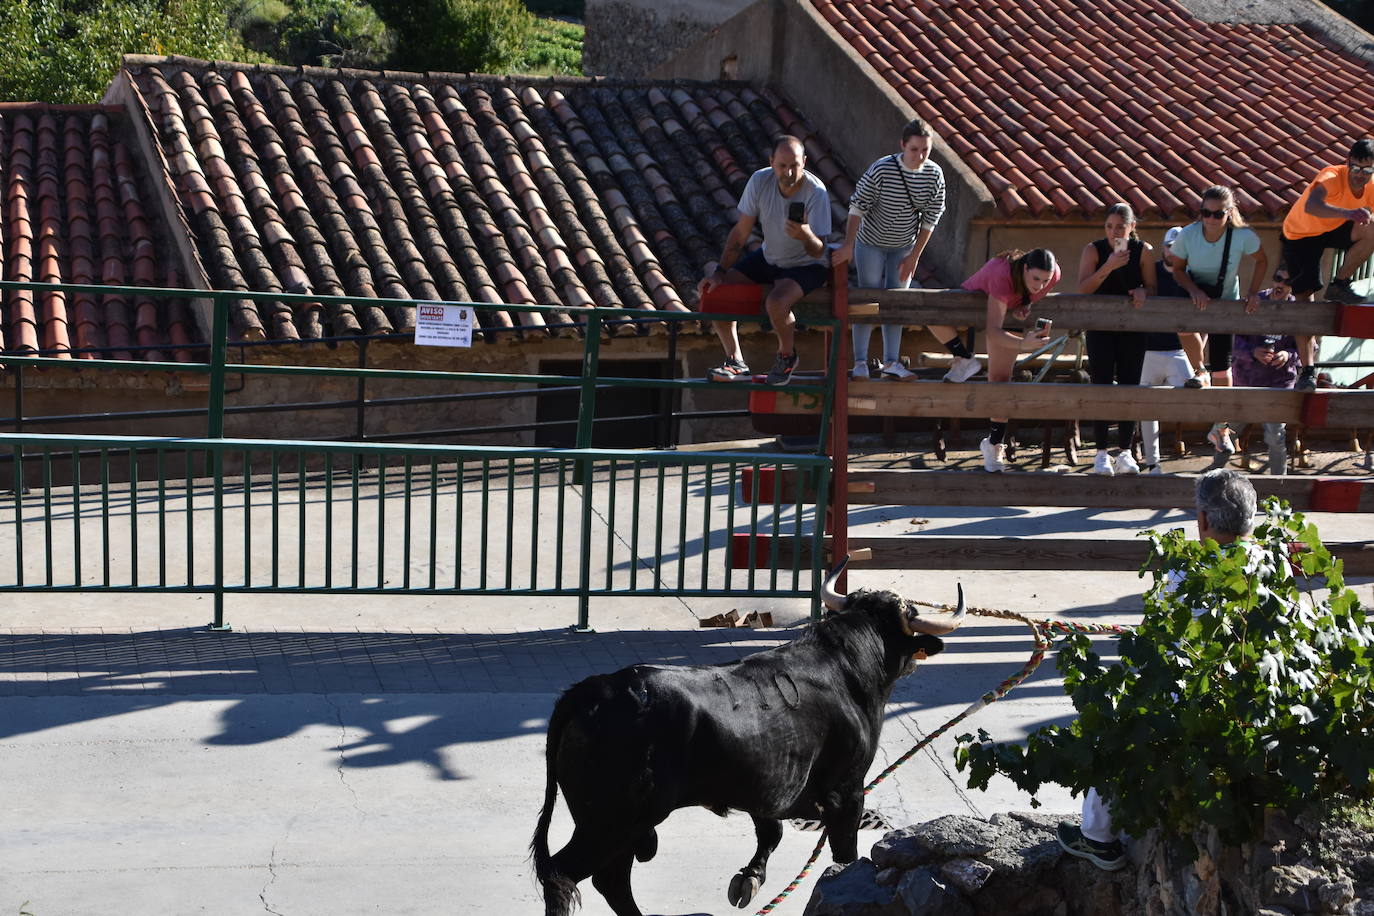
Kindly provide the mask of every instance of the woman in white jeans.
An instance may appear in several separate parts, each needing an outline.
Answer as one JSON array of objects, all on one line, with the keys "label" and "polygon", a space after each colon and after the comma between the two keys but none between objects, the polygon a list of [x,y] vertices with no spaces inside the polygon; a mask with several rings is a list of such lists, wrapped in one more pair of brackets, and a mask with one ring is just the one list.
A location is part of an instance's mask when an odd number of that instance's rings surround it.
[{"label": "woman in white jeans", "polygon": [[[1140,384],[1144,387],[1166,386],[1171,387],[1185,387],[1194,374],[1192,365],[1182,345],[1179,334],[1171,332],[1147,332]],[[1172,275],[1174,258],[1170,247],[1181,231],[1182,227],[1172,227],[1165,233],[1162,250],[1162,258],[1156,262],[1157,296],[1186,298],[1187,294],[1177,283]],[[1142,454],[1141,473],[1153,475],[1162,474],[1158,445],[1158,420],[1141,420],[1140,427]]]}]

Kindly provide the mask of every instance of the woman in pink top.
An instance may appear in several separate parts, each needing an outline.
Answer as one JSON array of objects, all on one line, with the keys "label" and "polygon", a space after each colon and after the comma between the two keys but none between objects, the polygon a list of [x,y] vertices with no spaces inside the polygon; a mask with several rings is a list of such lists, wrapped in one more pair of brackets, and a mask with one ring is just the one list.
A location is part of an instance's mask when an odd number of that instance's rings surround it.
[{"label": "woman in pink top", "polygon": [[[1015,250],[1004,252],[990,260],[963,284],[963,289],[987,293],[986,339],[989,357],[988,378],[990,382],[1009,382],[1016,358],[1023,349],[1032,349],[1049,337],[1049,327],[1042,328],[1020,335],[1004,330],[1003,325],[1008,312],[1018,320],[1027,320],[1032,305],[1050,292],[1060,279],[1060,270],[1052,252],[1043,247],[1025,253]],[[990,434],[980,445],[986,471],[1003,471],[1003,439],[1008,418],[991,418]]]}]

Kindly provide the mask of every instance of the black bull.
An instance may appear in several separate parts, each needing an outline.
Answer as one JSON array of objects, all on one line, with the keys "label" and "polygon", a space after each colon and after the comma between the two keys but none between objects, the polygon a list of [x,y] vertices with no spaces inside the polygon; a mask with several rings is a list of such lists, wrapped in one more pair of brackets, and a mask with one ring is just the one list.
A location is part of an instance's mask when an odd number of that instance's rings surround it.
[{"label": "black bull", "polygon": [[[717,666],[673,667],[639,665],[585,679],[565,692],[556,704],[548,726],[546,795],[531,845],[536,875],[545,892],[546,916],[567,916],[579,898],[576,885],[588,876],[617,916],[641,916],[629,886],[632,860],[649,861],[658,849],[655,828],[677,808],[701,805],[722,815],[732,808],[752,815],[757,839],[756,855],[730,881],[728,895],[731,904],[746,907],[764,881],[767,859],[781,840],[783,818],[819,818],[828,832],[834,861],[844,864],[857,858],[857,830],[863,807],[863,783],[876,751],[886,704],[897,680],[913,671],[917,660],[942,651],[940,636],[963,623],[962,589],[954,618],[922,619],[911,605],[891,592],[859,591],[843,599],[831,590],[832,575],[823,591],[828,606],[838,609],[789,644]],[[550,856],[547,831],[560,787],[574,822],[573,834],[563,849]]]}]

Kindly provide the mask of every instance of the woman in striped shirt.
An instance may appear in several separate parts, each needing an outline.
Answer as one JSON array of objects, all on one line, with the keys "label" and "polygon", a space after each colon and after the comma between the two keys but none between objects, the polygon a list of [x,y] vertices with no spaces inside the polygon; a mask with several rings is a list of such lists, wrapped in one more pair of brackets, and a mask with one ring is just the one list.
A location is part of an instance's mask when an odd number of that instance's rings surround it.
[{"label": "woman in striped shirt", "polygon": [[[903,127],[900,151],[875,161],[860,179],[851,200],[844,242],[832,255],[832,263],[843,263],[853,257],[860,289],[908,288],[912,283],[918,261],[945,208],[945,184],[942,169],[929,158],[933,140],[931,128],[918,118]],[[881,376],[905,381],[915,377],[900,361],[901,325],[883,326],[883,354]],[[853,324],[854,378],[868,378],[867,356],[873,324]],[[932,328],[938,339],[953,338],[962,352],[954,356],[971,358],[953,328]],[[975,368],[958,381],[962,381],[978,369],[977,360],[970,360]]]}]

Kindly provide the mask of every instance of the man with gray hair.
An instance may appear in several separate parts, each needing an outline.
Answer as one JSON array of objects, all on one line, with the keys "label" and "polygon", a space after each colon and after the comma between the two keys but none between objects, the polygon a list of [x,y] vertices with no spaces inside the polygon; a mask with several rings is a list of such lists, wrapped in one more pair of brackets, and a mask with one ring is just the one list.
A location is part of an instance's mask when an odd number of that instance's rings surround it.
[{"label": "man with gray hair", "polygon": [[[1213,541],[1223,546],[1242,541],[1254,530],[1257,499],[1254,489],[1246,477],[1233,470],[1223,468],[1209,471],[1198,477],[1195,486],[1195,506],[1199,541]],[[1088,790],[1082,802],[1082,828],[1066,822],[1058,824],[1057,837],[1060,845],[1069,854],[1082,858],[1107,871],[1117,871],[1127,864],[1125,850],[1112,825],[1109,807],[1094,787]],[[1181,580],[1181,573],[1171,573],[1167,581],[1169,590],[1175,589]],[[1205,608],[1194,608],[1194,616],[1201,616]]]}]

